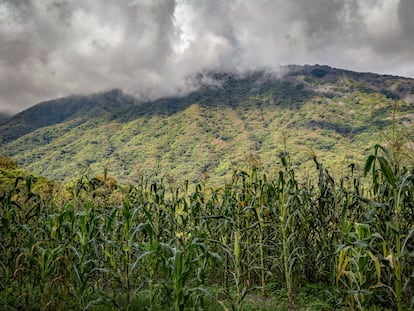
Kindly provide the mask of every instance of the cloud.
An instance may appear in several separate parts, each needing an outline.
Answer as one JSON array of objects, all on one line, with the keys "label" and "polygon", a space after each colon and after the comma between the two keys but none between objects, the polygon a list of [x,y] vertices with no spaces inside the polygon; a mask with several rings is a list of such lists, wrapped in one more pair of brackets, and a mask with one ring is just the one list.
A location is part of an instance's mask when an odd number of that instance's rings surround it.
[{"label": "cloud", "polygon": [[222,1],[218,0],[127,0],[123,1],[71,0],[0,0],[0,111],[17,112],[43,100],[74,94],[84,94],[118,87],[143,99],[152,98],[185,92],[197,86],[188,78],[204,70],[231,70],[240,72],[265,66],[277,70],[280,65],[290,64],[319,63],[356,70],[414,76],[414,2],[410,0],[289,0],[263,0],[259,1],[241,0]]},{"label": "cloud", "polygon": [[400,24],[402,29],[402,33],[404,37],[408,40],[414,41],[414,2],[410,0],[402,0],[399,2],[398,9],[398,15]]}]

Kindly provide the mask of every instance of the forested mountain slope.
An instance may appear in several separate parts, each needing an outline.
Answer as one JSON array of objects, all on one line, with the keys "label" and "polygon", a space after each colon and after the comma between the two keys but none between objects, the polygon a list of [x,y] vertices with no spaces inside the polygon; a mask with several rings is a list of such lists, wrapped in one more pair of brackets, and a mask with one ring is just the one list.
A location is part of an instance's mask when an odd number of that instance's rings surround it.
[{"label": "forested mountain slope", "polygon": [[231,175],[233,168],[242,166],[252,159],[258,160],[264,167],[271,168],[278,159],[281,152],[287,151],[291,153],[293,162],[301,167],[308,167],[311,150],[329,167],[333,169],[352,163],[360,164],[376,143],[387,143],[382,133],[390,135],[393,121],[408,150],[414,140],[413,132],[414,114],[414,79],[355,72],[315,65],[317,66],[287,66],[284,75],[275,75],[265,71],[256,71],[244,74],[222,73],[208,73],[203,75],[210,82],[201,86],[198,90],[181,97],[164,98],[142,103],[118,90],[87,96],[73,96],[42,103],[14,116],[0,126],[0,142],[1,153],[12,157],[23,167],[53,179],[68,179],[79,176],[86,170],[91,173],[102,173],[106,167],[110,174],[123,181],[132,181],[144,174],[158,174],[174,180],[188,179],[193,182],[207,177],[215,181]]}]

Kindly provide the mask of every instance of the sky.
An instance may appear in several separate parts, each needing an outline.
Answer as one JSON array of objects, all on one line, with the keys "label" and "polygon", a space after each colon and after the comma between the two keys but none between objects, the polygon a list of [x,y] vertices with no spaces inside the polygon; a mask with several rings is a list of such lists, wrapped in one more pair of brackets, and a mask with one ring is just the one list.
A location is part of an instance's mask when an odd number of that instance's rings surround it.
[{"label": "sky", "polygon": [[197,87],[192,77],[201,72],[221,70],[241,72],[262,68],[277,71],[285,64],[323,64],[351,70],[414,77],[414,0],[104,0],[0,0],[0,112],[16,113],[42,101],[74,94],[87,94],[118,88],[143,100],[184,93]]}]

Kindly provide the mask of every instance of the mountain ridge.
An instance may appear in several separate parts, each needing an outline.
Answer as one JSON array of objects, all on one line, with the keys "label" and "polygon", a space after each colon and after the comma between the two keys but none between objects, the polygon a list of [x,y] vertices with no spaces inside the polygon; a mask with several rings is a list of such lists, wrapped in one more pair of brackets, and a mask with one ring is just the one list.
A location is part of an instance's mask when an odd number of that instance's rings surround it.
[{"label": "mountain ridge", "polygon": [[1,141],[6,142],[14,140],[28,133],[44,127],[78,119],[78,124],[82,124],[85,119],[97,117],[106,113],[111,113],[120,109],[126,109],[138,101],[131,96],[123,94],[122,90],[114,89],[109,91],[96,93],[91,95],[73,95],[57,99],[42,102],[8,118],[5,123],[0,125]]},{"label": "mountain ridge", "polygon": [[4,123],[5,122],[10,118],[12,117],[12,116],[6,113],[4,113],[0,112],[0,124]]},{"label": "mountain ridge", "polygon": [[[333,167],[344,161],[359,161],[381,137],[381,132],[389,132],[393,108],[397,106],[398,114],[397,124],[404,130],[408,145],[412,141],[414,108],[414,79],[368,73],[360,73],[318,65],[310,66],[290,66],[285,74],[279,77],[265,71],[255,71],[242,75],[231,73],[205,73],[212,83],[204,84],[197,90],[184,95],[143,102],[117,90],[86,96],[75,96],[42,103],[12,117],[0,126],[2,154],[12,157],[22,166],[51,178],[65,180],[76,177],[87,168],[92,173],[100,173],[107,167],[114,176],[123,180],[132,181],[139,176],[151,172],[177,179],[189,179],[195,182],[207,176],[215,180],[229,175],[233,168],[247,162],[250,156],[254,156],[266,167],[270,167],[277,159],[277,153],[283,151],[286,142],[298,165],[306,165],[306,148],[310,148],[327,159],[327,164]],[[41,117],[55,104],[49,119]],[[66,104],[67,112],[58,114]]]}]

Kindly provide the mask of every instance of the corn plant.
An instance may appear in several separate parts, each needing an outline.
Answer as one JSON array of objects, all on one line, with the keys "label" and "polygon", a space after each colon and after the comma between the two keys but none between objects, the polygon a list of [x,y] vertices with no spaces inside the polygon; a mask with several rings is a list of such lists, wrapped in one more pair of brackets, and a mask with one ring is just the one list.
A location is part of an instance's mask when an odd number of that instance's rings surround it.
[{"label": "corn plant", "polygon": [[[388,258],[393,271],[394,281],[393,292],[395,296],[398,311],[403,310],[403,296],[404,270],[405,257],[407,256],[406,243],[403,243],[405,237],[407,242],[411,237],[411,231],[407,232],[407,229],[412,229],[412,220],[407,223],[401,216],[404,209],[405,196],[410,193],[410,189],[413,185],[414,176],[407,172],[403,175],[400,175],[399,167],[396,162],[394,165],[390,164],[393,158],[390,157],[388,150],[379,145],[375,146],[374,154],[368,157],[364,171],[366,175],[371,171],[374,194],[376,200],[365,200],[372,206],[377,208],[383,206],[388,210],[385,221],[386,226],[384,234],[385,243],[383,245],[384,257]],[[379,170],[375,165],[379,164]]]},{"label": "corn plant", "polygon": [[278,223],[277,223],[280,236],[280,241],[282,245],[281,252],[281,258],[280,262],[282,266],[285,284],[288,294],[288,298],[290,302],[293,302],[293,273],[298,260],[302,262],[301,250],[300,246],[296,246],[294,243],[296,234],[294,228],[295,219],[298,215],[299,210],[294,208],[299,205],[298,186],[294,176],[294,172],[290,167],[288,155],[284,154],[281,157],[283,168],[284,169],[279,171],[279,176],[274,185],[274,192],[275,200],[274,204],[276,205],[275,214],[278,215]]},{"label": "corn plant", "polygon": [[83,310],[87,309],[100,300],[94,301],[89,301],[91,294],[92,284],[96,279],[99,272],[99,258],[98,254],[97,237],[99,233],[99,228],[97,224],[97,219],[91,205],[87,205],[85,211],[78,212],[77,214],[70,214],[75,218],[70,221],[75,224],[75,235],[73,236],[72,245],[70,245],[70,256],[67,263],[70,272],[70,282],[73,287],[71,292],[79,303],[79,308]]},{"label": "corn plant", "polygon": [[382,241],[382,237],[377,233],[372,233],[369,224],[354,223],[354,231],[350,232],[347,241],[347,245],[341,245],[338,250],[339,254],[339,258],[337,266],[337,273],[336,282],[343,281],[342,277],[347,279],[343,282],[356,305],[358,309],[363,310],[368,306],[373,304],[370,298],[374,294],[373,290],[384,286],[381,281],[381,266],[379,258],[372,252],[375,252],[376,240]]}]

